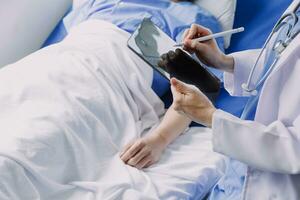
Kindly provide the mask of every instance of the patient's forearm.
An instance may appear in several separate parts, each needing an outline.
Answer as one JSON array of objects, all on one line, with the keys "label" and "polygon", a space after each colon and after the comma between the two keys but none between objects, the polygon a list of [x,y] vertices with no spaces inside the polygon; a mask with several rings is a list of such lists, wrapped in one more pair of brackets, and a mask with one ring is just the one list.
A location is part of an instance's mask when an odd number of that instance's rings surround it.
[{"label": "patient's forearm", "polygon": [[188,127],[191,122],[191,120],[187,117],[178,113],[178,112],[173,109],[173,106],[171,106],[166,113],[160,125],[159,125],[155,131],[156,133],[160,135],[163,140],[165,141],[166,145],[170,144],[173,141]]},{"label": "patient's forearm", "polygon": [[179,136],[188,126],[191,122],[191,120],[184,116],[179,114],[173,108],[173,106],[171,106],[165,115],[163,120],[159,126],[150,134],[148,134],[141,138],[137,139],[137,140],[126,145],[122,152],[120,153],[120,157],[126,164],[130,165],[139,169],[150,166],[158,161],[161,155],[167,146],[169,144]]}]

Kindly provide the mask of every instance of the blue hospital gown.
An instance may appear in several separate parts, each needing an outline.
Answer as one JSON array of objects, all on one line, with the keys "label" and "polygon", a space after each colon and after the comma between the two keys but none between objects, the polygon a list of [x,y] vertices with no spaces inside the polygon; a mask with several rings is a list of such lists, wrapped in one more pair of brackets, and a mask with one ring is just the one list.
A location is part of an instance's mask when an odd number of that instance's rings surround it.
[{"label": "blue hospital gown", "polygon": [[[79,23],[88,19],[99,19],[108,21],[116,25],[120,28],[130,33],[133,32],[145,17],[150,17],[152,21],[174,40],[178,42],[181,41],[181,37],[185,29],[190,27],[192,23],[200,24],[209,28],[214,32],[220,31],[219,23],[217,21],[209,12],[189,2],[174,3],[169,0],[89,0],[79,8],[72,11],[64,20],[64,24],[67,30],[71,27]],[[221,44],[224,41],[220,40]]]},{"label": "blue hospital gown", "polygon": [[[134,32],[137,27],[145,17],[150,17],[152,21],[174,40],[180,42],[185,29],[189,28],[192,23],[200,24],[212,30],[212,32],[218,32],[221,30],[220,25],[216,19],[208,12],[200,7],[189,2],[183,2],[175,3],[168,0],[87,0],[83,5],[76,9],[71,10],[69,14],[64,19],[45,44],[45,46],[58,41],[62,40],[70,29],[80,23],[89,19],[99,19],[108,21],[116,25],[120,28],[130,33]],[[159,97],[166,93],[170,87],[169,82],[158,73],[159,72],[154,71],[152,86],[152,88]],[[212,72],[222,80],[222,71],[211,69]],[[223,50],[223,39],[219,38],[217,41],[221,49]]]}]

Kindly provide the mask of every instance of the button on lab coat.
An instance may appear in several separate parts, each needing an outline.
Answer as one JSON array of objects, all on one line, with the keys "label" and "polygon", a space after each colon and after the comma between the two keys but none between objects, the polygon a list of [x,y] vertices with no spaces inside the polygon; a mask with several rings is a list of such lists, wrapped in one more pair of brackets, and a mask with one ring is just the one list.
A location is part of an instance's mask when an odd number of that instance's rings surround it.
[{"label": "button on lab coat", "polygon": [[[262,88],[254,121],[250,121],[242,120],[218,109],[214,114],[212,128],[213,132],[213,147],[215,151],[223,154],[247,164],[248,168],[242,198],[249,200],[266,200],[271,199],[296,200],[300,200],[300,34],[299,34],[286,49],[282,54],[274,70],[266,80]],[[258,55],[259,50],[251,50],[233,54],[235,65],[234,74],[225,73],[224,78],[226,88],[231,95],[240,96],[246,95],[242,89],[241,84],[246,82],[252,67]],[[262,62],[257,66],[262,68]]]}]

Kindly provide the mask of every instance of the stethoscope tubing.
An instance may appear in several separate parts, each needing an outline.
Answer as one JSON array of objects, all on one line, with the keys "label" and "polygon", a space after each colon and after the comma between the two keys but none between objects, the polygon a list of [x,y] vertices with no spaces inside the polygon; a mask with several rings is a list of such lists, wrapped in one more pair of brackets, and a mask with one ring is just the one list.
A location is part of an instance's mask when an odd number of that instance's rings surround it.
[{"label": "stethoscope tubing", "polygon": [[[257,95],[257,90],[264,82],[274,69],[277,63],[280,58],[282,51],[277,54],[274,61],[272,63],[267,72],[258,80],[253,89],[250,89],[250,85],[254,76],[254,73],[263,54],[265,50],[271,39],[274,35],[281,27],[285,25],[282,21],[291,16],[294,20],[294,22],[293,26],[295,26],[296,25],[298,21],[298,17],[295,13],[298,9],[300,5],[300,3],[298,3],[298,4],[293,10],[293,12],[283,15],[277,22],[268,37],[260,51],[258,56],[251,70],[248,78],[246,83],[242,84],[242,87],[244,91],[251,94],[252,95]],[[296,33],[296,34],[292,36],[289,40],[293,39],[297,36],[299,32]]]}]

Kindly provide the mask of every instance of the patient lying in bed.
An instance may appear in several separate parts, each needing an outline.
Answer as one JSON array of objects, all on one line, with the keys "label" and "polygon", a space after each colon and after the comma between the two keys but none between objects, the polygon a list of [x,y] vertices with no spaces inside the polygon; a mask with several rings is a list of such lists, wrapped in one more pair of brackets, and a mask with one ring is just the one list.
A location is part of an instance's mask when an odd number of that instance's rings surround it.
[{"label": "patient lying in bed", "polygon": [[[191,3],[193,1],[183,0],[172,0],[178,4],[174,4],[165,0],[147,1],[135,0],[130,2],[97,0],[88,1],[79,8],[70,13],[64,20],[66,26],[68,30],[72,27],[88,19],[99,19],[111,22],[127,32],[132,33],[137,27],[144,17],[151,17],[152,21],[163,30],[171,37],[179,42],[185,29],[193,23],[201,24],[215,31],[219,28],[216,22],[210,15]],[[191,121],[175,112],[172,106],[171,107],[166,114],[164,119],[159,127],[154,130],[152,134],[140,139],[133,141],[126,145],[124,149],[120,155],[122,160],[129,165],[139,168],[147,167],[156,162],[157,162],[161,154],[168,144],[175,139],[178,135],[184,131]],[[219,42],[222,43],[221,39]]]},{"label": "patient lying in bed", "polygon": [[[182,116],[172,115],[171,108],[161,124],[160,120],[165,112],[163,103],[151,88],[152,76],[152,69],[127,48],[126,44],[129,34],[109,23],[98,20],[89,20],[74,28],[63,42],[43,49],[0,71],[0,128],[1,132],[0,149],[0,199],[20,199],[24,200],[39,199],[54,199],[58,200],[77,199],[190,199],[201,198],[217,180],[221,174],[223,159],[217,154],[212,152],[210,130],[205,128],[191,128],[183,131],[184,125],[174,125],[182,130],[174,130],[170,125]],[[119,155],[124,146],[140,137],[142,152],[150,152],[145,147],[152,149],[151,156],[146,156],[143,162],[137,162],[137,167],[149,166],[161,156],[158,163],[142,170],[124,164]],[[173,142],[161,153],[169,141],[161,140],[159,132],[172,135],[184,132],[179,139]],[[128,163],[134,157],[128,156]],[[164,141],[156,144],[155,140]],[[186,125],[190,122],[186,118]]]},{"label": "patient lying in bed", "polygon": [[[181,117],[170,108],[165,114],[164,105],[151,88],[153,73],[152,69],[127,48],[126,44],[129,34],[108,22],[97,20],[89,20],[73,28],[68,36],[60,43],[43,49],[0,71],[0,200],[54,199],[58,200],[75,199],[195,199],[202,198],[222,173],[223,161],[219,154],[212,153],[209,128],[192,128],[184,130],[190,120],[184,119],[184,124],[176,123]],[[178,140],[169,143],[182,132]],[[136,168],[149,167],[142,170]],[[160,121],[164,114],[163,122]],[[128,165],[124,164],[123,159]]]}]

